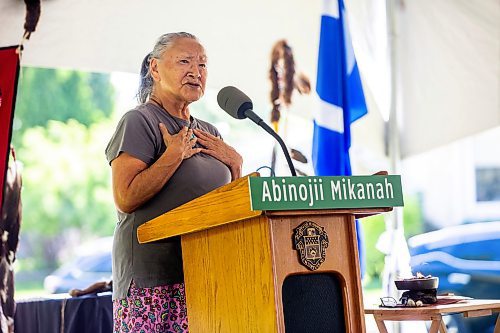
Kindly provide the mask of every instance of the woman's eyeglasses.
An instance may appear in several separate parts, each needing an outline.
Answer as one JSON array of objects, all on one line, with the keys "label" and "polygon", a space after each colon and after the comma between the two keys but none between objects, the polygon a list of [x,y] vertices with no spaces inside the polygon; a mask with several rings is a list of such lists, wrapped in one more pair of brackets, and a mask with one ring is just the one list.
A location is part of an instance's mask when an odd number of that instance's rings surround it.
[{"label": "woman's eyeglasses", "polygon": [[398,304],[396,299],[392,297],[384,297],[380,298],[381,302],[380,306],[385,307],[397,307]]}]

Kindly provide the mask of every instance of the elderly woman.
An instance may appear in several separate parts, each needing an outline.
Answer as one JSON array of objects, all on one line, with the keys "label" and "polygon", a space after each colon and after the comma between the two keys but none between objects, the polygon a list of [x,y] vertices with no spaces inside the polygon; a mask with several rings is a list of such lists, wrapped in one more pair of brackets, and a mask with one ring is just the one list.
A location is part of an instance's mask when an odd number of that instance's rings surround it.
[{"label": "elderly woman", "polygon": [[241,176],[242,157],[222,140],[215,126],[191,116],[189,105],[203,97],[207,76],[207,57],[204,49],[196,37],[187,32],[162,34],[151,52],[144,59],[141,70],[141,85],[138,93],[140,104],[122,117],[106,149],[106,156],[111,166],[114,198],[119,220],[115,230],[113,252],[113,292],[114,332],[188,332],[180,239],[176,237],[153,243],[138,244],[136,232],[139,225]]}]

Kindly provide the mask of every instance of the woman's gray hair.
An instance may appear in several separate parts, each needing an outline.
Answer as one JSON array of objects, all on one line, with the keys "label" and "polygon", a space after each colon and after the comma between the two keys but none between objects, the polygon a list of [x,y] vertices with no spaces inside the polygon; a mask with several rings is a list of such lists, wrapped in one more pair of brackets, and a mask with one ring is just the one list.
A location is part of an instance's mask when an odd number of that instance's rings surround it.
[{"label": "woman's gray hair", "polygon": [[155,45],[153,49],[150,53],[146,55],[141,65],[140,74],[140,83],[138,91],[137,97],[140,103],[145,103],[150,96],[152,92],[153,84],[153,80],[150,69],[150,63],[153,58],[159,59],[163,54],[173,43],[176,39],[183,38],[189,38],[198,41],[197,37],[192,34],[185,32],[177,32],[175,33],[168,33],[160,36]]}]

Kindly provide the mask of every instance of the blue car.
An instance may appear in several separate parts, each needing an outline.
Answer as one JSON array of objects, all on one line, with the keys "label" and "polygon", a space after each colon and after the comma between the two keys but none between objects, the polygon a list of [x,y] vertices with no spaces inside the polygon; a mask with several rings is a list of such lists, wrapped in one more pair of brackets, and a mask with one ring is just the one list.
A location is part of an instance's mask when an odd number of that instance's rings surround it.
[{"label": "blue car", "polygon": [[44,289],[50,293],[65,293],[72,289],[84,289],[97,282],[106,281],[110,281],[112,274],[112,256],[111,254],[113,237],[106,237],[94,240],[79,247],[77,251],[78,255],[70,261],[63,265],[44,279]]},{"label": "blue car", "polygon": [[[413,273],[420,272],[425,275],[430,275],[439,277],[438,293],[452,292],[456,295],[466,296],[479,299],[500,299],[500,221],[498,222],[490,222],[467,224],[445,228],[412,237],[408,241],[411,258],[411,265]],[[465,319],[460,315],[456,315],[448,319],[449,330],[461,333],[493,332],[496,316]]]}]

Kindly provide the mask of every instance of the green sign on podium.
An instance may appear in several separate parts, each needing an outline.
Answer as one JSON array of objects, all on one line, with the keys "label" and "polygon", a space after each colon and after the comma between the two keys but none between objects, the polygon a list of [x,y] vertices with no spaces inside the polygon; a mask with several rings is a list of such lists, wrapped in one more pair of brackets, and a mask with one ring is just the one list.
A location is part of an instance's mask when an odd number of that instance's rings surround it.
[{"label": "green sign on podium", "polygon": [[400,175],[372,175],[370,176],[331,176],[319,177],[315,176],[301,177],[249,177],[249,183],[251,198],[251,210],[290,210],[325,209],[387,207],[403,206],[401,179]]}]

